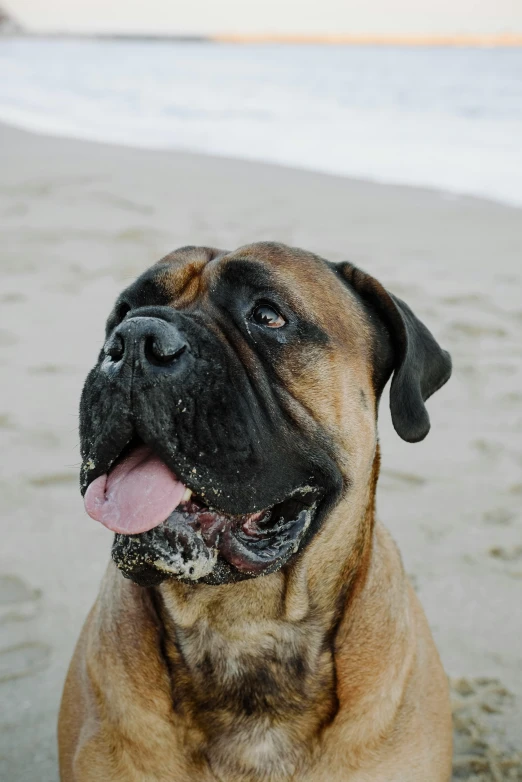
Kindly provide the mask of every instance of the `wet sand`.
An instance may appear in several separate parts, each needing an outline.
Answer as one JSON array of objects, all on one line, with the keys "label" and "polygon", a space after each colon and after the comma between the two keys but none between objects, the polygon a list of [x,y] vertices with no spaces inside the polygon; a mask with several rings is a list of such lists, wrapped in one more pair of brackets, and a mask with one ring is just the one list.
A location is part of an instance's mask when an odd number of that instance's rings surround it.
[{"label": "wet sand", "polygon": [[56,781],[55,720],[66,667],[109,554],[111,534],[85,516],[77,485],[78,464],[77,407],[82,382],[101,345],[104,320],[116,295],[135,275],[173,248],[187,244],[211,244],[229,249],[254,240],[272,239],[304,247],[335,261],[349,257],[406,300],[452,353],[455,367],[451,383],[428,403],[433,429],[423,444],[407,445],[394,434],[384,399],[380,419],[383,462],[377,511],[399,542],[407,570],[425,608],[454,691],[456,739],[455,779],[493,782],[522,779],[522,667],[522,211],[491,202],[430,191],[361,182],[266,165],[171,152],[154,152],[42,137],[0,125],[0,297],[2,317],[0,327],[0,434],[2,439],[0,589],[0,778],[11,782]]}]

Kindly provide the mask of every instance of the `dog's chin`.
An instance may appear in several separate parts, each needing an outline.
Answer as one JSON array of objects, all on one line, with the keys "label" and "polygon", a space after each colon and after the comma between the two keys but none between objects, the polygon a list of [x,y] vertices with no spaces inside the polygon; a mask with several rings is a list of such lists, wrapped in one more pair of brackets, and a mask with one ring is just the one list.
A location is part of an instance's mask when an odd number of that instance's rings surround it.
[{"label": "dog's chin", "polygon": [[265,510],[243,515],[230,515],[206,506],[195,497],[177,507],[163,523],[148,531],[137,534],[116,534],[112,549],[112,558],[124,576],[143,586],[153,586],[170,577],[186,583],[222,584],[269,574],[279,569],[297,553],[318,512],[322,494],[316,487],[306,486],[292,492],[285,500]]}]

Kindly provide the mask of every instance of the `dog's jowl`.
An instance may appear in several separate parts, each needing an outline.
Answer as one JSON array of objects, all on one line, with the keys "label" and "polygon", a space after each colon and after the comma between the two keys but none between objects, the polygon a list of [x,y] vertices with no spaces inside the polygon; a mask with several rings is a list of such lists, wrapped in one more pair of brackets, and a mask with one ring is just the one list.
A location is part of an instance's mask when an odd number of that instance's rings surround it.
[{"label": "dog's jowl", "polygon": [[381,392],[391,377],[390,407],[397,435],[413,443],[426,437],[430,424],[424,401],[449,379],[451,360],[407,305],[350,263],[334,265],[310,253],[274,243],[257,243],[232,252],[190,246],[171,253],[123,291],[107,321],[105,341],[82,393],[80,423],[82,458],[81,485],[88,514],[114,532],[112,559],[75,651],[64,690],[59,723],[61,782],[449,782],[451,765],[451,717],[445,676],[422,610],[406,578],[397,548],[373,514],[379,467],[377,412]]}]

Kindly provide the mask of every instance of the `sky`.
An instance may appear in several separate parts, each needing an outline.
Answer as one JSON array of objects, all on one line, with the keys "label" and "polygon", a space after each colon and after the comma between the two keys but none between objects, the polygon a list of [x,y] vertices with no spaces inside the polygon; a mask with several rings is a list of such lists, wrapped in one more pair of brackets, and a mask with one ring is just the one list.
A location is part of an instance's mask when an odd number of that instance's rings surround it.
[{"label": "sky", "polygon": [[130,33],[177,35],[197,34],[202,35],[237,34],[322,35],[430,36],[522,34],[522,0],[0,0],[0,5],[28,29],[35,32]]}]

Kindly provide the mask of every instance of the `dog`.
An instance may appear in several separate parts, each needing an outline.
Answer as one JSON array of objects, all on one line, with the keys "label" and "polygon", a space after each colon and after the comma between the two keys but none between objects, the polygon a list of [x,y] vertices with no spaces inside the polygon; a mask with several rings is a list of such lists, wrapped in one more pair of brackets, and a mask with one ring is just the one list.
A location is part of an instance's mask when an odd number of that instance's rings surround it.
[{"label": "dog", "polygon": [[349,263],[334,264],[306,251],[263,241],[229,252],[203,247],[183,247],[158,262],[122,293],[108,319],[105,344],[85,383],[80,406],[81,485],[87,512],[115,533],[110,564],[78,642],[65,683],[58,723],[61,782],[448,782],[451,776],[452,728],[447,681],[421,606],[407,579],[395,543],[374,516],[379,467],[377,413],[380,395],[391,376],[390,409],[396,433],[409,443],[423,440],[431,426],[424,401],[449,379],[451,359],[409,307],[370,276]]}]

